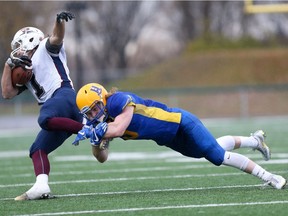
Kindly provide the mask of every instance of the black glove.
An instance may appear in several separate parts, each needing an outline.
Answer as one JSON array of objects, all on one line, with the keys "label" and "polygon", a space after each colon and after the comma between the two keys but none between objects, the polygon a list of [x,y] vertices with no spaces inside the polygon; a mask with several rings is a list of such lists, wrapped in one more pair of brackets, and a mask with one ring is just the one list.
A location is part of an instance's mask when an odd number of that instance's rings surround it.
[{"label": "black glove", "polygon": [[63,19],[64,20],[67,22],[68,22],[68,20],[71,20],[75,18],[75,15],[70,12],[62,12],[59,14],[57,14],[57,18],[56,19],[58,23],[61,23]]},{"label": "black glove", "polygon": [[7,62],[7,64],[11,67],[9,68],[14,69],[15,67],[19,67],[20,66],[24,69],[26,69],[31,68],[32,64],[32,63],[31,59],[27,56],[23,55],[18,58],[13,58],[9,57],[6,62]]}]

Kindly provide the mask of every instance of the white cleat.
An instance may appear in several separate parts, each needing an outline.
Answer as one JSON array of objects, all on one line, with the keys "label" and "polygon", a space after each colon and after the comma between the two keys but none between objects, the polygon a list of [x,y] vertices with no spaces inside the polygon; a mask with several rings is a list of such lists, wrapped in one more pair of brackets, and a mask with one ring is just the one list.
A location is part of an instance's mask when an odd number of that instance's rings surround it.
[{"label": "white cleat", "polygon": [[47,199],[56,198],[51,194],[50,188],[48,184],[34,184],[32,188],[30,189],[25,193],[21,195],[16,197],[14,200],[16,201],[31,200],[43,199]]},{"label": "white cleat", "polygon": [[271,153],[269,147],[265,144],[264,140],[265,142],[265,136],[266,138],[265,132],[262,130],[257,130],[256,132],[252,133],[251,132],[251,136],[255,138],[258,142],[258,146],[253,150],[257,150],[261,152],[265,161],[266,161],[270,160],[271,156]]},{"label": "white cleat", "polygon": [[287,182],[287,180],[281,176],[279,175],[272,175],[271,179],[265,183],[265,185],[269,185],[275,188],[276,189],[282,189],[286,186]]}]

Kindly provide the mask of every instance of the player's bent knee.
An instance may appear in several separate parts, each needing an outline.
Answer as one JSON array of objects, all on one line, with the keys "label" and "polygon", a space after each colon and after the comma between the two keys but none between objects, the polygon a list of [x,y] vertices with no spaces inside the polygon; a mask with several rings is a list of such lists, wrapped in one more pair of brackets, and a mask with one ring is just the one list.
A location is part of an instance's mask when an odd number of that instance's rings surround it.
[{"label": "player's bent knee", "polygon": [[47,130],[48,128],[48,122],[49,118],[43,116],[39,116],[38,121],[39,126],[43,129]]},{"label": "player's bent knee", "polygon": [[205,158],[212,163],[217,166],[220,166],[222,164],[224,160],[225,150],[219,146],[220,147],[216,147],[212,149],[209,149],[209,151],[206,155]]}]

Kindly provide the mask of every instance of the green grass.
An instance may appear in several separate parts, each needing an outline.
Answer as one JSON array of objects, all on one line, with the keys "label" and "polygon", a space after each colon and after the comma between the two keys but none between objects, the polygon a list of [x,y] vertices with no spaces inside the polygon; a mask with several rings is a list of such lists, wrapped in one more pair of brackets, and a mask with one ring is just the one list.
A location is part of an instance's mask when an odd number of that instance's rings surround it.
[{"label": "green grass", "polygon": [[[17,202],[12,199],[29,189],[35,180],[31,160],[25,155],[36,134],[32,132],[24,137],[0,137],[0,209],[1,215],[124,215],[182,215],[251,215],[255,216],[272,215],[286,216],[288,209],[288,190],[276,190],[269,187],[263,187],[261,180],[229,167],[216,167],[205,161],[186,158],[164,147],[160,147],[149,141],[123,141],[116,138],[110,145],[110,157],[106,163],[100,164],[92,157],[89,143],[85,141],[78,148],[71,145],[72,137],[68,140],[57,150],[50,155],[51,168],[50,183],[51,189],[57,199]],[[288,118],[284,117],[277,118],[223,119],[204,120],[206,125],[216,137],[228,134],[237,135],[247,135],[255,130],[261,128],[267,131],[267,141],[272,150],[272,158],[270,163],[264,162],[259,153],[246,149],[242,149],[238,152],[245,154],[271,172],[281,174],[288,179],[288,166],[287,162],[288,150],[287,124]],[[20,153],[20,156],[16,156],[11,152]]]}]

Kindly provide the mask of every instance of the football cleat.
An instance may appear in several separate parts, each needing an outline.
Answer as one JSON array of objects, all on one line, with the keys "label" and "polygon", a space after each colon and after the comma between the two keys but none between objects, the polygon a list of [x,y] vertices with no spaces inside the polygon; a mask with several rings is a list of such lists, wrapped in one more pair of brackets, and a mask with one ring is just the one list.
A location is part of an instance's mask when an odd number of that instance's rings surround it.
[{"label": "football cleat", "polygon": [[34,184],[32,188],[30,189],[25,193],[21,195],[16,197],[14,200],[16,201],[31,200],[43,199],[47,199],[56,198],[49,192],[51,192],[48,184]]},{"label": "football cleat", "polygon": [[271,156],[271,153],[269,147],[265,144],[264,140],[265,142],[265,136],[266,138],[265,132],[261,130],[257,130],[256,132],[252,133],[251,132],[251,136],[255,138],[258,142],[258,146],[253,150],[257,150],[261,152],[265,161],[266,161],[270,160]]},{"label": "football cleat", "polygon": [[282,189],[287,185],[287,181],[286,179],[279,175],[272,175],[271,179],[265,183],[265,185],[269,185],[275,188],[276,189]]},{"label": "football cleat", "polygon": [[14,200],[17,201],[29,200],[44,199],[51,199],[56,198],[55,196],[49,193],[42,194],[39,198],[33,199],[29,198],[27,194],[25,193],[21,195],[16,197]]}]

